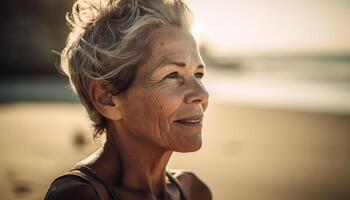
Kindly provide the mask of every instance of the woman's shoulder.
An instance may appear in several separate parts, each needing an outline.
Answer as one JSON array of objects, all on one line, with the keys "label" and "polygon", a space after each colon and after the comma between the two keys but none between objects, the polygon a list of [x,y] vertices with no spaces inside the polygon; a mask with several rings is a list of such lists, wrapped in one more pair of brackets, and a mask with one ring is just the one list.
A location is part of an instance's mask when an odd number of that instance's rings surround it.
[{"label": "woman's shoulder", "polygon": [[212,194],[209,188],[194,172],[187,170],[169,170],[169,171],[178,181],[187,198],[193,200],[199,199],[202,200],[211,200],[212,198]]},{"label": "woman's shoulder", "polygon": [[61,178],[55,180],[51,185],[45,196],[45,200],[64,200],[89,199],[96,200],[100,199],[97,195],[92,185],[78,177],[70,176],[65,176],[63,177],[59,177]]}]

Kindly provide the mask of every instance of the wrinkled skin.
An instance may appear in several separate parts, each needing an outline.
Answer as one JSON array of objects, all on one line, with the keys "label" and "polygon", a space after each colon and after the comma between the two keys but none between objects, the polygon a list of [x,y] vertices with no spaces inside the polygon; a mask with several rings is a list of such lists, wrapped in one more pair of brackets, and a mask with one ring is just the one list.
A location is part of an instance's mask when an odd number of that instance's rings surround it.
[{"label": "wrinkled skin", "polygon": [[[191,128],[175,123],[175,120],[185,118],[194,115],[202,115],[208,104],[208,94],[201,80],[204,73],[204,67],[198,52],[196,43],[191,34],[183,30],[172,27],[172,28],[156,30],[151,39],[151,54],[147,62],[140,67],[138,71],[134,82],[125,95],[121,108],[124,125],[137,137],[141,137],[158,146],[168,150],[185,152],[198,150],[201,146],[202,142],[201,137],[201,126]],[[179,66],[176,64],[183,64],[186,66]]]}]

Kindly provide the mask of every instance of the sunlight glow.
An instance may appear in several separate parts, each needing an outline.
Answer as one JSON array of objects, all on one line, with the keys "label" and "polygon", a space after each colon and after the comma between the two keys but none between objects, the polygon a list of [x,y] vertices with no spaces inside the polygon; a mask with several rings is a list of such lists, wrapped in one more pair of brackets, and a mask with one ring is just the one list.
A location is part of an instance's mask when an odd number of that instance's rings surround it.
[{"label": "sunlight glow", "polygon": [[201,22],[195,21],[192,26],[192,31],[191,31],[197,42],[198,43],[200,43],[202,39],[203,35],[203,26],[199,23]]},{"label": "sunlight glow", "polygon": [[[293,52],[350,52],[350,28],[349,24],[350,20],[350,3],[346,1],[336,0],[332,1],[322,0],[307,1],[295,0],[276,1],[274,0],[253,0],[249,1],[237,0],[220,0],[216,1],[198,0],[193,0],[190,5],[194,12],[196,19],[196,25],[195,29],[200,36],[201,40],[215,47],[218,53],[223,53],[227,51],[237,53],[282,52],[280,51]],[[198,32],[197,26],[201,28],[202,32]]]}]

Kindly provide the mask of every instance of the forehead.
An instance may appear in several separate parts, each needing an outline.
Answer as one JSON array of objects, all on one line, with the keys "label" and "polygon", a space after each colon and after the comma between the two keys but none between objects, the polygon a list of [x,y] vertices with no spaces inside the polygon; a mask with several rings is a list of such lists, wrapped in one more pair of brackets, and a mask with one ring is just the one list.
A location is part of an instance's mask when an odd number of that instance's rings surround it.
[{"label": "forehead", "polygon": [[196,64],[201,62],[201,60],[198,51],[197,44],[194,38],[190,32],[186,30],[171,26],[155,29],[150,37],[149,44],[149,55],[147,61],[146,59],[147,70],[153,71],[164,63],[171,61],[183,62],[191,64],[192,63]]}]

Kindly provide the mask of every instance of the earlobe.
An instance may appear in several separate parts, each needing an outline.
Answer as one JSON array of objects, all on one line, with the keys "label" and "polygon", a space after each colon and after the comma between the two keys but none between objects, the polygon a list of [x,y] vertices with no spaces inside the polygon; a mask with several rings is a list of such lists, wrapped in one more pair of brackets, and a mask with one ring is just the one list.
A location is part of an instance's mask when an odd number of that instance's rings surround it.
[{"label": "earlobe", "polygon": [[112,95],[108,90],[106,81],[100,80],[91,80],[89,84],[89,91],[88,91],[90,99],[96,110],[102,115],[108,119],[113,120],[119,120],[122,118],[120,110],[120,103],[116,96]]}]

